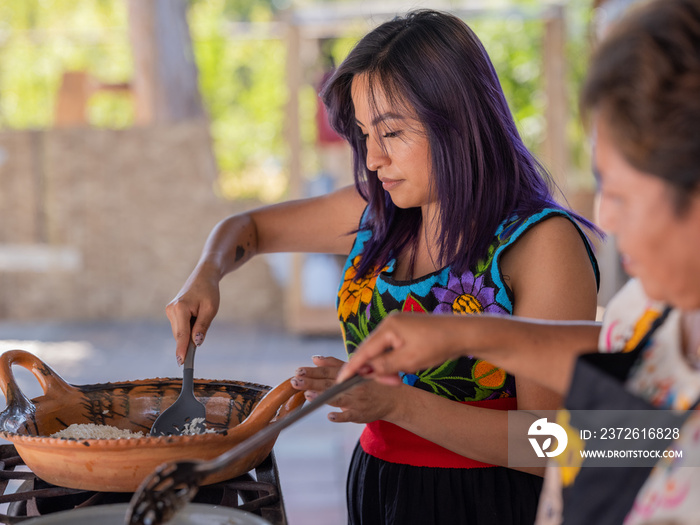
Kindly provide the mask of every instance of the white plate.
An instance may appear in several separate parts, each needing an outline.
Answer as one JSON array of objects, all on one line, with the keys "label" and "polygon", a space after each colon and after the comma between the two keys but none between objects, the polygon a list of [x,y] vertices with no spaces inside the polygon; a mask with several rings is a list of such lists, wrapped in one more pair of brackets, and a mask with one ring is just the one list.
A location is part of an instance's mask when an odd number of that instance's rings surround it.
[{"label": "white plate", "polygon": [[[171,525],[271,525],[270,522],[254,514],[236,509],[206,504],[190,503],[176,514],[174,518],[166,524]],[[88,507],[58,512],[24,521],[22,525],[90,525],[124,525],[128,503],[123,503]]]}]

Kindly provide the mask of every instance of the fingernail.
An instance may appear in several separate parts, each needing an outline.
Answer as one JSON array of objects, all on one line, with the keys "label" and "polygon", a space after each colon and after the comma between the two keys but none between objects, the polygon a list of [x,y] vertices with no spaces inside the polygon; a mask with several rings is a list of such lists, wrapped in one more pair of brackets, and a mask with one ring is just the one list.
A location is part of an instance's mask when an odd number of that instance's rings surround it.
[{"label": "fingernail", "polygon": [[305,398],[310,401],[317,397],[318,396],[318,392],[314,391],[306,391],[305,394]]},{"label": "fingernail", "polygon": [[176,355],[176,359],[179,366],[182,366],[183,362],[183,361],[182,357],[178,355],[177,357]]},{"label": "fingernail", "polygon": [[303,368],[299,368],[295,370],[295,375],[300,376],[305,376],[306,372],[307,371]]},{"label": "fingernail", "polygon": [[336,421],[336,414],[332,413],[329,413],[328,415],[328,419],[331,421]]},{"label": "fingernail", "polygon": [[294,388],[295,386],[295,388],[299,386],[299,383],[297,379],[296,378],[292,378],[290,381],[290,382]]},{"label": "fingernail", "polygon": [[312,355],[312,359],[326,359],[326,357],[324,356],[318,355],[314,355],[313,357]]},{"label": "fingernail", "polygon": [[358,374],[361,375],[367,375],[373,373],[374,371],[373,367],[371,365],[365,364],[358,370]]},{"label": "fingernail", "polygon": [[194,341],[195,345],[199,346],[203,343],[204,339],[204,334],[200,332],[200,333],[195,334]]}]

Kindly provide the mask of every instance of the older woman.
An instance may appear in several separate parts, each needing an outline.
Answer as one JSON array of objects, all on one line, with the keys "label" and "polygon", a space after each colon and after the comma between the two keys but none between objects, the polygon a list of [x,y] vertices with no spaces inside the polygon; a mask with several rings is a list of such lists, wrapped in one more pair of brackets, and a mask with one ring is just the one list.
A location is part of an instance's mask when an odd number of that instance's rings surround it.
[{"label": "older woman", "polygon": [[[547,322],[491,316],[463,318],[393,315],[373,332],[338,377],[340,381],[361,369],[384,383],[398,383],[397,372],[418,370],[460,355],[473,355],[490,360],[521,377],[528,377],[563,393],[570,389],[577,356],[597,346],[601,352],[625,352],[637,347],[641,354],[624,381],[624,390],[653,406],[681,412],[696,405],[700,392],[700,153],[700,0],[657,0],[636,8],[611,29],[594,56],[582,96],[582,106],[590,112],[595,138],[594,160],[600,180],[600,224],[614,234],[627,271],[634,278],[610,301],[603,324]],[[661,522],[698,523],[700,512],[700,413],[692,412],[674,446],[684,451],[684,460],[663,460],[657,465],[625,511],[625,524]],[[539,516],[541,523],[558,523],[561,518],[557,495],[563,482],[557,469],[549,469]],[[613,514],[617,488],[609,492],[609,513]]]}]

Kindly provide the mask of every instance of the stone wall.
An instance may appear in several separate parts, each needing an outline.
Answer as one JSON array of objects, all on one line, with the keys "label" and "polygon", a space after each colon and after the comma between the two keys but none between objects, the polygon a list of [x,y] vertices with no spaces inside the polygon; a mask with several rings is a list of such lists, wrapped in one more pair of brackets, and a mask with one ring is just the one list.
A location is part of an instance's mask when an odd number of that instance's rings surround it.
[{"label": "stone wall", "polygon": [[[164,306],[175,295],[197,261],[208,231],[223,217],[257,205],[220,200],[213,191],[216,171],[206,122],[194,121],[176,125],[113,130],[82,128],[33,131],[8,131],[0,133],[0,319],[99,319],[164,318]],[[282,323],[281,291],[263,258],[254,259],[223,281],[221,316],[228,319]]]}]

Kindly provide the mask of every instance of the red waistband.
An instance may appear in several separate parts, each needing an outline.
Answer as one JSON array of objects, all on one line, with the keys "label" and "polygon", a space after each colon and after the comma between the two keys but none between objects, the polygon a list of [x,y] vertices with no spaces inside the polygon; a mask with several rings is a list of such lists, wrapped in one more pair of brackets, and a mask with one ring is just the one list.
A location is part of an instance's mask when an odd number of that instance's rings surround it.
[{"label": "red waistband", "polygon": [[[449,468],[481,468],[495,466],[462,456],[391,423],[380,420],[367,424],[360,438],[360,444],[365,452],[377,458],[393,463],[424,467]],[[474,406],[498,410],[517,410],[517,401],[515,397],[462,403]]]}]

